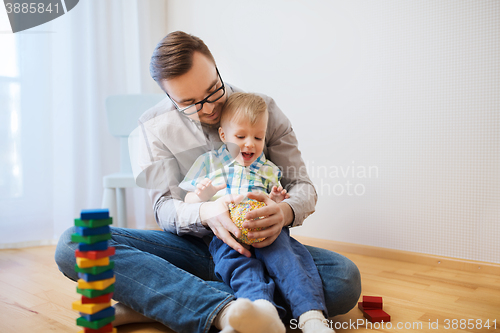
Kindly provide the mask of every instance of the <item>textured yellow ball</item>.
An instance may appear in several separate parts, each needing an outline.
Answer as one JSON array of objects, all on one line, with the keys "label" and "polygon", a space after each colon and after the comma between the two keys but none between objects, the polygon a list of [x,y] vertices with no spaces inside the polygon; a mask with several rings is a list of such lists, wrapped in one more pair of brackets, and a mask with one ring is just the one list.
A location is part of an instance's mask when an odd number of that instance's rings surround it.
[{"label": "textured yellow ball", "polygon": [[257,201],[252,199],[248,199],[236,205],[232,203],[229,204],[230,215],[232,220],[235,224],[241,231],[241,236],[238,240],[239,242],[250,245],[251,244],[263,241],[266,238],[250,239],[247,236],[249,231],[258,231],[263,229],[261,228],[248,229],[241,226],[245,219],[245,215],[252,210],[264,207],[265,203]]}]

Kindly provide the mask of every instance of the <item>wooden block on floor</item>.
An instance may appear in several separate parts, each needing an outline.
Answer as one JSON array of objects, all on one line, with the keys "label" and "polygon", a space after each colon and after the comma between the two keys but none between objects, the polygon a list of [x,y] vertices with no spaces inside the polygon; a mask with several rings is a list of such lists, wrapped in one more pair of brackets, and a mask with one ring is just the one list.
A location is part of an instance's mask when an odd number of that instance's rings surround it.
[{"label": "wooden block on floor", "polygon": [[86,329],[88,330],[81,330],[77,333],[117,333],[117,329],[116,328],[112,328],[112,329],[108,331],[98,330]]},{"label": "wooden block on floor", "polygon": [[390,322],[390,317],[387,313],[380,309],[373,309],[371,310],[364,310],[363,314],[364,314],[365,319],[366,318],[373,323],[376,322]]},{"label": "wooden block on floor", "polygon": [[82,304],[81,300],[77,300],[72,303],[72,309],[86,314],[93,314],[100,311],[105,309],[111,306],[111,302],[96,304]]},{"label": "wooden block on floor", "polygon": [[115,316],[110,316],[112,317],[108,317],[94,321],[89,321],[82,317],[77,318],[76,325],[81,326],[88,328],[95,329],[99,329],[106,325],[111,323],[115,318]]},{"label": "wooden block on floor", "polygon": [[110,286],[110,285],[114,284],[115,280],[115,276],[114,278],[109,279],[91,282],[86,282],[85,280],[81,279],[78,280],[78,288],[82,289],[86,289],[103,290]]},{"label": "wooden block on floor", "polygon": [[79,268],[88,268],[96,266],[107,266],[110,264],[109,260],[109,256],[105,258],[97,259],[98,260],[93,260],[85,258],[76,258],[76,262]]},{"label": "wooden block on floor", "polygon": [[75,271],[79,273],[85,273],[90,274],[97,275],[114,268],[114,261],[110,260],[109,265],[105,266],[98,266],[83,268],[79,267],[78,264],[75,264]]},{"label": "wooden block on floor", "polygon": [[111,323],[108,324],[96,330],[89,328],[84,327],[84,330],[78,332],[81,333],[116,333],[117,331],[115,327],[114,329]]},{"label": "wooden block on floor", "polygon": [[102,273],[96,275],[85,273],[78,273],[78,277],[81,279],[85,280],[87,282],[91,282],[103,280],[111,278],[114,276],[114,272],[113,270],[109,270]]},{"label": "wooden block on floor", "polygon": [[77,287],[77,293],[78,293],[85,296],[85,297],[92,298],[96,297],[113,292],[115,287],[114,288],[114,284],[111,285],[105,289],[101,290],[87,289],[82,289]]},{"label": "wooden block on floor", "polygon": [[106,294],[91,298],[89,298],[83,295],[82,296],[81,298],[82,304],[93,304],[110,302],[112,298],[113,294],[114,293],[108,293]]},{"label": "wooden block on floor", "polygon": [[81,220],[106,219],[110,218],[109,217],[109,211],[106,207],[105,209],[89,209],[81,210],[80,217]]},{"label": "wooden block on floor", "polygon": [[79,227],[83,227],[96,228],[112,224],[112,217],[105,219],[94,219],[86,220],[78,219],[74,219],[74,225]]},{"label": "wooden block on floor", "polygon": [[107,249],[108,247],[108,242],[109,241],[105,240],[103,241],[102,241],[90,244],[83,243],[79,243],[78,246],[78,250],[81,251],[103,251]]},{"label": "wooden block on floor", "polygon": [[80,312],[81,317],[85,318],[86,320],[90,322],[95,321],[109,317],[111,317],[115,315],[115,308],[112,306],[109,307],[104,309],[100,311],[93,314],[87,314]]},{"label": "wooden block on floor", "polygon": [[75,257],[91,259],[89,260],[95,260],[107,257],[109,257],[115,254],[115,249],[114,247],[110,247],[103,251],[83,251],[75,250]]},{"label": "wooden block on floor", "polygon": [[85,227],[80,227],[76,226],[74,227],[75,233],[81,236],[92,236],[108,234],[110,233],[110,229],[108,225],[100,227],[95,228]]},{"label": "wooden block on floor", "polygon": [[82,236],[76,233],[75,233],[71,235],[71,241],[75,243],[79,243],[92,244],[100,242],[111,239],[111,235],[110,233],[98,235],[88,236]]},{"label": "wooden block on floor", "polygon": [[363,296],[363,307],[365,308],[382,309],[383,307],[383,302],[382,297],[370,296]]}]

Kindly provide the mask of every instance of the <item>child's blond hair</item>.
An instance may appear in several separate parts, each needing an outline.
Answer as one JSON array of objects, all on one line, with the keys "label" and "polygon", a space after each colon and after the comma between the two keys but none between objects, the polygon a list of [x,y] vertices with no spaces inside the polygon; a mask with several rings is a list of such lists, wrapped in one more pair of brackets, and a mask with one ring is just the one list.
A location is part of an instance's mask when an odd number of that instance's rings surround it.
[{"label": "child's blond hair", "polygon": [[263,98],[255,94],[249,93],[244,93],[236,92],[229,96],[223,108],[220,121],[221,125],[225,122],[230,121],[239,122],[243,120],[249,121],[252,126],[263,116],[268,117],[268,113],[267,106]]}]

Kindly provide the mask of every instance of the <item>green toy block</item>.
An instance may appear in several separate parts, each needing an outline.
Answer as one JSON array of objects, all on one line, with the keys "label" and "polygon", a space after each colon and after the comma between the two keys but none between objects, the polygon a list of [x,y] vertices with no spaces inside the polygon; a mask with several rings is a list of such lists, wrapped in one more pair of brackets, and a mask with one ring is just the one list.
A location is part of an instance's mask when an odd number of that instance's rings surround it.
[{"label": "green toy block", "polygon": [[114,261],[111,260],[109,265],[105,266],[97,266],[86,268],[80,268],[76,263],[75,266],[75,271],[79,273],[85,273],[90,274],[97,275],[104,272],[114,268]]},{"label": "green toy block", "polygon": [[113,224],[112,223],[112,217],[105,219],[81,220],[82,219],[74,219],[74,222],[75,226],[84,227],[95,228]]},{"label": "green toy block", "polygon": [[93,244],[102,241],[111,239],[111,235],[110,233],[97,235],[87,236],[82,236],[75,233],[71,235],[71,241],[75,243],[80,243]]},{"label": "green toy block", "polygon": [[77,293],[78,293],[87,297],[88,298],[93,298],[109,293],[114,291],[114,284],[103,290],[83,289],[81,289],[77,287]]},{"label": "green toy block", "polygon": [[83,317],[81,317],[77,318],[76,323],[79,327],[80,326],[96,330],[112,322],[115,318],[115,316],[110,316],[112,317],[108,317],[95,321],[88,321]]}]

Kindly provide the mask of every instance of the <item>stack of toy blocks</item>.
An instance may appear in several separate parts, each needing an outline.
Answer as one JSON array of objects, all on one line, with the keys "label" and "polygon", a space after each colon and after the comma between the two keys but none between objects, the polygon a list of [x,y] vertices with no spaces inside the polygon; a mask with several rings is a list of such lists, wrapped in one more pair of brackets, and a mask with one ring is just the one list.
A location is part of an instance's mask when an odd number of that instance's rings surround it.
[{"label": "stack of toy blocks", "polygon": [[358,308],[362,311],[365,318],[372,322],[390,322],[390,315],[383,311],[383,302],[382,297],[368,296],[363,296],[363,302],[358,302]]},{"label": "stack of toy blocks", "polygon": [[72,308],[80,312],[81,317],[77,318],[76,324],[84,328],[78,333],[116,333],[116,328],[112,327],[112,322],[115,318],[115,310],[111,305],[111,299],[113,295],[115,278],[113,272],[114,262],[109,259],[115,252],[115,247],[108,247],[108,241],[111,237],[109,225],[113,223],[107,209],[81,210],[80,219],[75,219],[75,232],[72,236],[72,242],[78,243],[78,248],[75,252],[76,260],[75,269],[79,277],[77,291],[81,295],[81,300],[73,302]]}]

